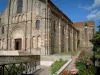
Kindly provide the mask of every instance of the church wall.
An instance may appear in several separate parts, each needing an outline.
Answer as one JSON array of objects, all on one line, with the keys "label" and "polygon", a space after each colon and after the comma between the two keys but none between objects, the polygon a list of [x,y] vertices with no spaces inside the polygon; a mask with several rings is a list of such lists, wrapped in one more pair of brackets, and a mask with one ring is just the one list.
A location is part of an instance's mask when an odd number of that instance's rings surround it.
[{"label": "church wall", "polygon": [[[31,54],[48,55],[56,53],[60,53],[65,52],[77,50],[77,43],[78,31],[73,28],[75,27],[72,27],[72,22],[67,18],[65,16],[63,17],[62,13],[55,9],[56,8],[48,7],[48,13],[46,10],[46,6],[43,2],[36,0],[23,0],[23,4],[22,11],[21,13],[17,13],[17,0],[12,0],[11,2],[9,20],[9,25],[8,23],[8,8],[3,12],[1,17],[3,21],[1,25],[0,24],[0,29],[2,29],[3,24],[5,28],[4,29],[5,33],[0,35],[0,44],[3,44],[0,47],[0,49],[5,50],[3,49],[7,50],[11,50],[11,51],[15,50],[15,40],[21,38],[22,40],[22,47],[21,51],[26,51]],[[36,27],[36,21],[39,20],[40,22],[40,27],[38,30]],[[8,40],[8,49],[7,48],[7,38]],[[9,30],[7,30],[8,26],[9,26]],[[8,39],[7,37],[7,32],[8,34]]]},{"label": "church wall", "polygon": [[94,28],[93,30],[94,27],[88,27],[87,30],[83,27],[81,28],[76,28],[78,29],[80,33],[79,32],[79,36],[80,44],[79,42],[80,47],[92,47],[93,46],[91,42],[88,40],[91,40],[93,37],[94,32],[93,34],[94,30],[93,32]]},{"label": "church wall", "polygon": [[[51,9],[52,13],[50,14],[52,14],[51,19],[52,24],[51,29],[51,35],[52,33],[51,40],[52,40],[51,43],[52,46],[51,47],[52,53],[60,53],[64,52],[73,51],[77,50],[77,45],[73,45],[76,44],[77,44],[77,40],[78,40],[77,38],[78,34],[77,36],[78,31],[72,26],[70,24],[72,23],[69,24],[63,20],[65,18],[62,18],[58,17],[56,13],[58,11],[54,11],[52,7]],[[58,22],[55,24],[55,27],[53,23],[54,21]],[[52,30],[56,28],[56,31]],[[60,12],[59,15],[61,15]]]}]

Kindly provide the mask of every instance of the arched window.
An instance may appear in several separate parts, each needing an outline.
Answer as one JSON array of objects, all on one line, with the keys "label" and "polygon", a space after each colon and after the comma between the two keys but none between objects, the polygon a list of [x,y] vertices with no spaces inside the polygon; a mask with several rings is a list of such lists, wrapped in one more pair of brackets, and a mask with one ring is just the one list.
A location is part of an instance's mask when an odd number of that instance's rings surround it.
[{"label": "arched window", "polygon": [[32,42],[32,48],[37,48],[37,38],[34,36],[33,35]]},{"label": "arched window", "polygon": [[37,38],[37,45],[38,43],[37,47],[40,48],[41,48],[41,37],[39,35]]},{"label": "arched window", "polygon": [[4,25],[2,28],[2,34],[4,34]]},{"label": "arched window", "polygon": [[22,16],[20,14],[18,18],[19,22],[23,21],[22,20]]},{"label": "arched window", "polygon": [[1,38],[0,41],[0,48],[1,50],[2,43]]},{"label": "arched window", "polygon": [[0,19],[0,24],[1,22],[1,17]]},{"label": "arched window", "polygon": [[55,33],[56,29],[56,21],[53,21],[53,30]]},{"label": "arched window", "polygon": [[23,4],[23,0],[18,0],[17,9],[17,13],[21,13],[22,11]]},{"label": "arched window", "polygon": [[39,30],[40,28],[40,20],[36,20],[36,29]]}]

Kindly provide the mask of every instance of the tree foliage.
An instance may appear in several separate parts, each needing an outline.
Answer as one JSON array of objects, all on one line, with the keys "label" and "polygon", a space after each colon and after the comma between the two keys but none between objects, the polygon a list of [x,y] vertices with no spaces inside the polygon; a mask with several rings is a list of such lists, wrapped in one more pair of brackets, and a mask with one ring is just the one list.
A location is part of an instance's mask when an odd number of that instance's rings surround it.
[{"label": "tree foliage", "polygon": [[94,44],[92,45],[96,46],[96,48],[100,48],[100,24],[98,27],[98,30],[95,34],[92,40],[89,40]]}]

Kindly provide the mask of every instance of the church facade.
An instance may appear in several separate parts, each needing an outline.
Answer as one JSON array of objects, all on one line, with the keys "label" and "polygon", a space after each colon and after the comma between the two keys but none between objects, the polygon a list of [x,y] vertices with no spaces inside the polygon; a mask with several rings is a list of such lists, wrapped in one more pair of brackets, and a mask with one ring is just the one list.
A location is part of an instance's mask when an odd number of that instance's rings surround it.
[{"label": "church facade", "polygon": [[[13,51],[24,52],[35,55],[39,54],[40,55],[49,55],[57,53],[61,53],[71,51],[77,51],[80,46],[80,39],[81,37],[79,28],[77,28],[71,20],[60,10],[49,0],[9,0],[7,8],[0,14],[0,50],[3,51]],[[93,25],[92,30],[94,27]],[[91,46],[88,47],[92,47],[92,44]],[[90,35],[93,36],[93,35],[94,34]]]}]

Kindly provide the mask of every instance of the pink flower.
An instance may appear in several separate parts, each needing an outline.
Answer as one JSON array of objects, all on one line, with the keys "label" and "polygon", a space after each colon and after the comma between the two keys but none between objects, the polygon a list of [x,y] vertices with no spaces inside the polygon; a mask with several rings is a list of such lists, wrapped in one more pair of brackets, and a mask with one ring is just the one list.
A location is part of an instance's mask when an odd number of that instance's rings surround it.
[{"label": "pink flower", "polygon": [[77,59],[74,57],[71,59],[75,61]]},{"label": "pink flower", "polygon": [[73,67],[75,67],[75,64],[73,64]]},{"label": "pink flower", "polygon": [[78,73],[78,69],[73,69],[69,72],[71,72],[71,74],[77,74]]}]

